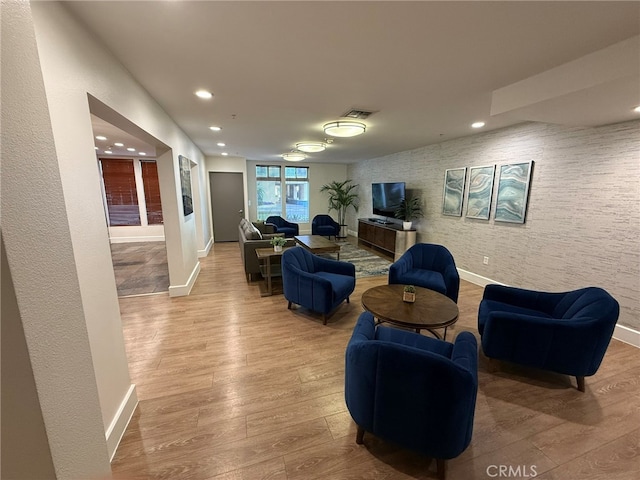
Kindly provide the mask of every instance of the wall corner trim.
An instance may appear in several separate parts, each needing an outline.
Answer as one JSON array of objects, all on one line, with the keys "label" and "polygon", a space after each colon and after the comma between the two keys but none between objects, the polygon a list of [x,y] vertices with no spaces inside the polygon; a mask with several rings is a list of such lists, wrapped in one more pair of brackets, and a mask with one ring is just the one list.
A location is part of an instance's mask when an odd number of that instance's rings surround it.
[{"label": "wall corner trim", "polygon": [[135,384],[131,384],[112,421],[105,433],[106,440],[110,462],[113,461],[118,446],[131,419],[137,406],[138,402]]},{"label": "wall corner trim", "polygon": [[197,262],[186,284],[182,285],[169,286],[169,293],[170,297],[185,296],[189,295],[190,292],[193,287],[198,276],[201,268],[200,262]]}]

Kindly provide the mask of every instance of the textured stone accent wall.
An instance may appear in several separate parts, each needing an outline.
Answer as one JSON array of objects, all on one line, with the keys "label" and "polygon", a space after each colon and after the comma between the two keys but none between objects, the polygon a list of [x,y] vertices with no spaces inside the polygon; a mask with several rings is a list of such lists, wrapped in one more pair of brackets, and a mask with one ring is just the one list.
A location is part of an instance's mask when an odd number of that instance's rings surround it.
[{"label": "textured stone accent wall", "polygon": [[[537,123],[528,123],[360,162],[349,167],[348,176],[360,185],[360,213],[349,217],[350,229],[357,230],[357,217],[372,216],[370,183],[382,181],[405,181],[409,191],[422,197],[425,205],[425,217],[414,224],[418,231],[418,241],[443,244],[452,251],[459,268],[508,285],[550,291],[562,291],[588,286],[599,286],[610,292],[621,304],[620,324],[640,332],[640,120],[595,128],[571,127]],[[466,197],[461,218],[441,215],[445,169],[451,168],[492,165],[497,166],[489,221],[465,218]],[[494,221],[499,165],[534,160],[526,220],[524,224],[513,224]],[[489,257],[488,265],[483,264],[483,256]]]}]

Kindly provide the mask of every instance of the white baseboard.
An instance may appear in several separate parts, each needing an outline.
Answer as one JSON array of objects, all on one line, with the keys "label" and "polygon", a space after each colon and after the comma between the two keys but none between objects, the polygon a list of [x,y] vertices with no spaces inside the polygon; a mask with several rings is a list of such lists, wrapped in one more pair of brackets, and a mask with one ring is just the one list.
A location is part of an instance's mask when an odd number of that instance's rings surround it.
[{"label": "white baseboard", "polygon": [[213,238],[211,237],[203,250],[198,250],[197,254],[198,258],[202,258],[208,256],[208,255],[213,244]]},{"label": "white baseboard", "polygon": [[165,236],[135,236],[133,237],[110,237],[110,243],[114,244],[117,243],[123,243],[146,242],[165,242]]},{"label": "white baseboard", "polygon": [[185,296],[189,295],[190,292],[194,285],[200,271],[200,262],[197,263],[186,284],[182,285],[169,285],[169,293],[170,297]]},{"label": "white baseboard", "polygon": [[630,345],[640,348],[640,332],[632,329],[628,327],[621,325],[616,325],[614,332],[613,337],[614,338]]},{"label": "white baseboard", "polygon": [[132,384],[127,392],[110,425],[105,433],[110,461],[112,461],[115,455],[117,448],[137,406],[138,402],[135,384]]},{"label": "white baseboard", "polygon": [[471,283],[484,287],[491,284],[505,285],[500,282],[484,277],[474,273],[464,270],[457,268],[458,272],[461,279],[468,281]]}]

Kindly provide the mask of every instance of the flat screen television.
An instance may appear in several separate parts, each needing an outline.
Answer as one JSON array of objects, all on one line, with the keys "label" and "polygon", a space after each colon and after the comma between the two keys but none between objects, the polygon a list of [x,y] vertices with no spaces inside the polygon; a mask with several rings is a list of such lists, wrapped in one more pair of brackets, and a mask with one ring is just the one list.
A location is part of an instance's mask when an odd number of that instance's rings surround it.
[{"label": "flat screen television", "polygon": [[372,183],[372,192],[373,214],[389,217],[394,217],[395,211],[399,207],[401,202],[405,197],[405,182],[387,182],[385,183]]}]

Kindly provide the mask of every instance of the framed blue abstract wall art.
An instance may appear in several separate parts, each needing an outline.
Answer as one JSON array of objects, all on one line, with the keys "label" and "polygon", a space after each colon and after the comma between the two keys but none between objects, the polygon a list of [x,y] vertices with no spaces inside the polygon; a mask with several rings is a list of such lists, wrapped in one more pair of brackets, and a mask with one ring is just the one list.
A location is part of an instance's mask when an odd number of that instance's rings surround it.
[{"label": "framed blue abstract wall art", "polygon": [[488,220],[490,213],[495,171],[495,165],[489,166],[469,167],[469,186],[467,192],[467,204],[466,217],[470,218]]},{"label": "framed blue abstract wall art", "polygon": [[442,215],[461,216],[466,175],[466,167],[450,169],[446,169],[445,176],[443,198]]},{"label": "framed blue abstract wall art", "polygon": [[495,220],[501,222],[524,223],[526,214],[530,182],[533,166],[533,161],[518,163],[503,165],[500,168],[496,206]]}]

